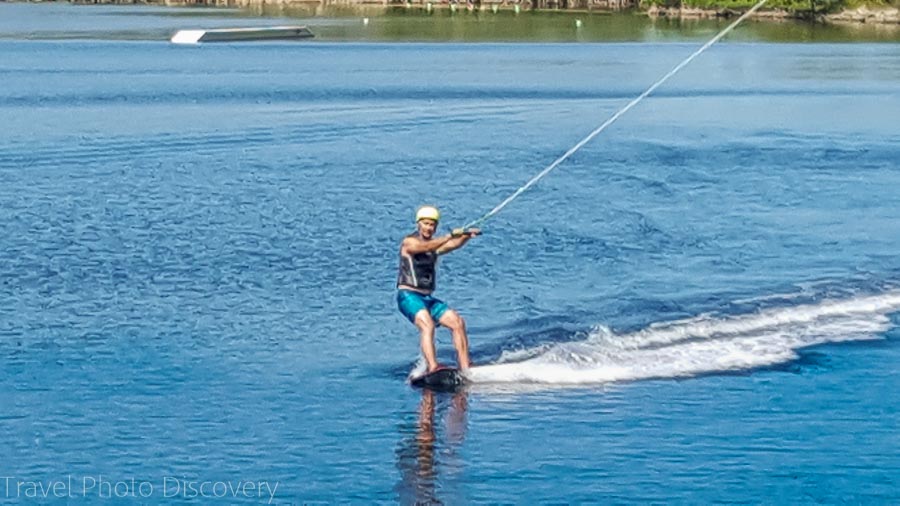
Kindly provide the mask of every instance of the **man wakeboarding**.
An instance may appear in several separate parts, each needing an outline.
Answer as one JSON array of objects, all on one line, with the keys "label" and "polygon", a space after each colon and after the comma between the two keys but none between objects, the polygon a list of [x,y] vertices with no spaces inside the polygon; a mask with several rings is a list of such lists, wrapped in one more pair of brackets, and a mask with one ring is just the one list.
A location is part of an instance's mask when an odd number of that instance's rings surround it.
[{"label": "man wakeboarding", "polygon": [[480,229],[454,229],[451,234],[434,237],[441,216],[438,209],[432,206],[421,206],[416,213],[416,223],[417,231],[406,236],[401,243],[399,268],[397,301],[400,312],[419,329],[421,350],[427,363],[427,374],[438,370],[440,366],[437,362],[434,339],[436,325],[444,326],[451,331],[453,343],[457,352],[459,368],[463,370],[470,367],[468,348],[468,339],[465,322],[459,314],[442,301],[432,296],[436,286],[436,267],[439,256],[455,250],[463,246],[473,237],[480,234]]}]

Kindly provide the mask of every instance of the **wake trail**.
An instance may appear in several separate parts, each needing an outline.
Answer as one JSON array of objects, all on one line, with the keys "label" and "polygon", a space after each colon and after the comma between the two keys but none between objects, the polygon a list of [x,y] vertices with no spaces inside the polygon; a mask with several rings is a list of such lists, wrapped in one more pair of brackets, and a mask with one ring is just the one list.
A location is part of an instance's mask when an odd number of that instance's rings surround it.
[{"label": "wake trail", "polygon": [[524,383],[554,385],[598,384],[658,378],[677,378],[769,367],[797,359],[799,349],[821,344],[880,339],[891,326],[890,314],[900,310],[900,290],[880,294],[819,301],[815,303],[765,309],[752,313],[725,316],[706,314],[682,320],[656,323],[636,332],[617,333],[599,325],[582,341],[547,344],[502,354],[496,363],[471,368],[467,375],[472,383]]}]

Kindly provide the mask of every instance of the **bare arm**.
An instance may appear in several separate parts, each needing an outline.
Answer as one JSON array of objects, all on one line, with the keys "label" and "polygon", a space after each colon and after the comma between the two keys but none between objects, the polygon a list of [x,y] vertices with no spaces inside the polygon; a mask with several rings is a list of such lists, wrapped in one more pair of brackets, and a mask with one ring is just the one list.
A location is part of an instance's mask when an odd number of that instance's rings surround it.
[{"label": "bare arm", "polygon": [[437,251],[453,239],[452,235],[447,235],[439,237],[426,241],[414,236],[405,238],[402,242],[401,249],[401,253],[407,255],[412,255],[432,251]]},{"label": "bare arm", "polygon": [[480,229],[471,229],[467,230],[457,229],[451,235],[452,238],[439,248],[437,249],[437,253],[442,255],[451,252],[463,246],[473,237],[480,234]]}]

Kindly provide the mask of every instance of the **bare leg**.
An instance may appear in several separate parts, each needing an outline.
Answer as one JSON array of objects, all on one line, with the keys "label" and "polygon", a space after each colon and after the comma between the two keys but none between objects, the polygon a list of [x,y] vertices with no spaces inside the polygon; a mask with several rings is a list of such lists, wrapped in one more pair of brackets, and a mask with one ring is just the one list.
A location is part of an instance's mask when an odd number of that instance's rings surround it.
[{"label": "bare leg", "polygon": [[435,345],[434,341],[435,327],[434,322],[429,313],[425,308],[415,314],[415,325],[420,331],[420,344],[422,352],[428,366],[428,373],[436,370],[439,366],[436,357]]},{"label": "bare leg", "polygon": [[458,359],[458,364],[460,369],[468,369],[470,366],[470,361],[468,349],[468,339],[465,321],[459,315],[455,310],[448,310],[443,314],[439,320],[440,324],[451,330],[454,347],[456,348]]}]

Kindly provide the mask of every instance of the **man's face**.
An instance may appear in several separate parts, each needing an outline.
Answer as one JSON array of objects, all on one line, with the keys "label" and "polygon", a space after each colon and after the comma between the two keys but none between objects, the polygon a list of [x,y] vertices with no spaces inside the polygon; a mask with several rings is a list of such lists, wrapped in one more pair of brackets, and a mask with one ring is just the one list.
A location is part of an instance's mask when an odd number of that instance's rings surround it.
[{"label": "man's face", "polygon": [[434,220],[428,219],[422,219],[417,222],[417,225],[420,236],[424,239],[427,240],[431,239],[435,231],[438,223]]}]

